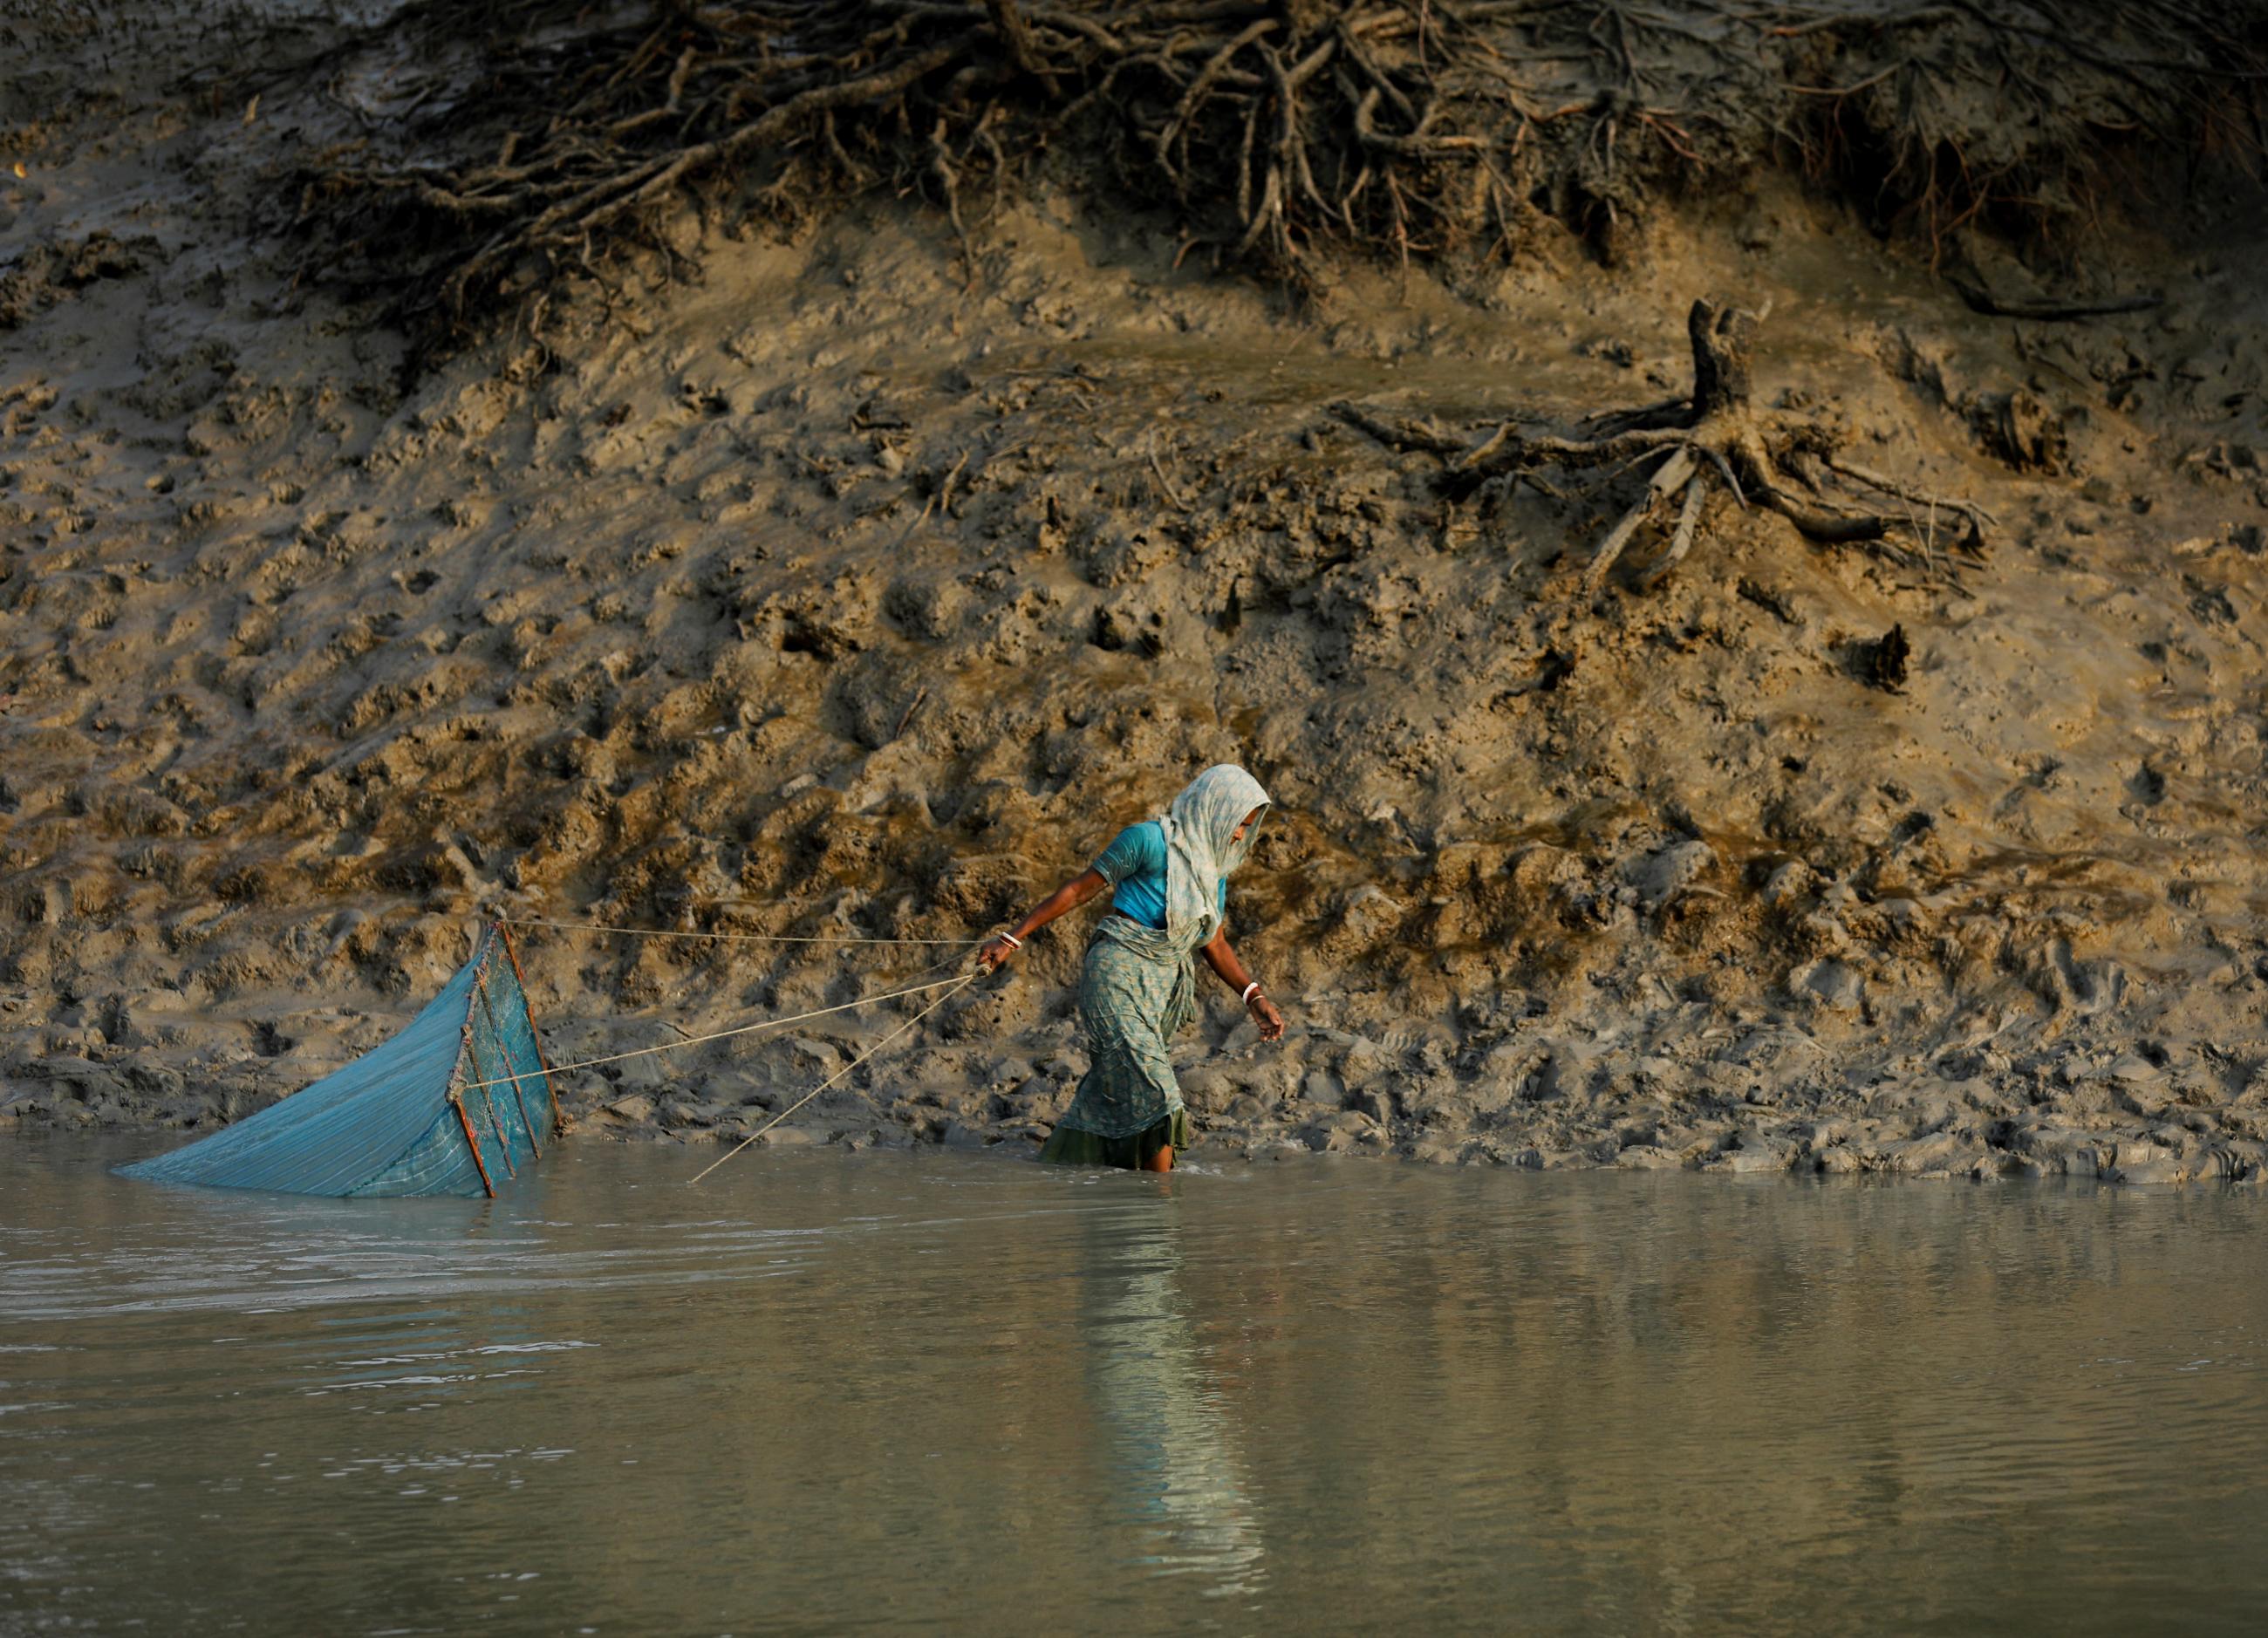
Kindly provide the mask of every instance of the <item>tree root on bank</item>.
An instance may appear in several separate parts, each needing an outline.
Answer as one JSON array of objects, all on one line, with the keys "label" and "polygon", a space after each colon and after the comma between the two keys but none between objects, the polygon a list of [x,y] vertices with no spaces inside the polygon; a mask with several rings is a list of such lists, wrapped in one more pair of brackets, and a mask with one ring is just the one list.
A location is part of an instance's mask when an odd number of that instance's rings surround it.
[{"label": "tree root on bank", "polygon": [[2021,215],[2028,201],[2083,202],[2109,131],[2132,142],[2200,143],[2252,117],[2268,73],[2268,35],[2251,14],[2223,20],[2182,0],[2021,0],[2007,6],[1761,3],[1733,11],[1706,0],[1594,0],[1582,6],[1493,0],[412,0],[331,58],[374,51],[384,63],[472,62],[461,81],[438,70],[387,119],[351,101],[364,138],[312,158],[302,171],[298,219],[323,246],[306,275],[392,288],[402,313],[452,328],[482,304],[541,301],[559,277],[605,277],[608,252],[642,244],[674,270],[690,252],[670,212],[797,221],[873,189],[928,195],[970,244],[970,184],[1002,185],[1054,147],[1081,188],[1178,216],[1190,248],[1308,289],[1329,246],[1394,259],[1506,255],[1539,217],[1557,218],[1609,258],[1653,189],[1776,159],[1821,175],[1860,175],[1869,209],[1917,211],[1933,239],[1989,208]]},{"label": "tree root on bank", "polygon": [[1836,434],[1821,422],[1786,414],[1758,412],[1751,401],[1750,361],[1758,318],[1746,310],[1699,299],[1688,314],[1696,384],[1690,396],[1591,417],[1592,437],[1530,434],[1507,420],[1475,443],[1429,423],[1402,422],[1344,402],[1332,408],[1340,418],[1392,447],[1432,453],[1445,459],[1445,488],[1460,496],[1492,478],[1539,466],[1624,468],[1654,463],[1646,490],[1594,547],[1581,577],[1586,591],[1595,595],[1639,533],[1675,505],[1675,519],[1666,548],[1633,581],[1643,589],[1665,579],[1689,554],[1710,496],[1778,513],[1814,542],[1859,545],[1937,578],[1956,577],[1962,558],[1980,558],[1990,514],[1969,501],[1931,494],[1845,459]]}]

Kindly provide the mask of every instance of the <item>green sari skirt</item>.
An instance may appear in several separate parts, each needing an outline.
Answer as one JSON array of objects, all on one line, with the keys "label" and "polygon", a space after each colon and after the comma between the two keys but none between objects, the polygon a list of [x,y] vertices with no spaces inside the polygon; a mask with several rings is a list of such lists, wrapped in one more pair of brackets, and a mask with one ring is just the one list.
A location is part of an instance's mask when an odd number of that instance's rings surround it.
[{"label": "green sari skirt", "polygon": [[1167,1044],[1194,1016],[1194,979],[1188,951],[1174,948],[1164,934],[1114,914],[1103,918],[1085,955],[1078,1007],[1091,1065],[1040,1156],[1046,1162],[1137,1169],[1166,1144],[1181,1150],[1188,1139],[1188,1121]]},{"label": "green sari skirt", "polygon": [[1055,1164],[1139,1170],[1162,1148],[1169,1145],[1177,1155],[1187,1147],[1189,1140],[1186,1108],[1177,1107],[1154,1125],[1131,1136],[1109,1137],[1058,1124],[1039,1153],[1041,1161]]}]

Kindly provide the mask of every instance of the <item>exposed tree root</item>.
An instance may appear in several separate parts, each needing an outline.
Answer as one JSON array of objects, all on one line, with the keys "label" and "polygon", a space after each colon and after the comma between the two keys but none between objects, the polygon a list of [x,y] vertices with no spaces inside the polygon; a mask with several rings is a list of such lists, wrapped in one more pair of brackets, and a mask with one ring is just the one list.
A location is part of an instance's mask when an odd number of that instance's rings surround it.
[{"label": "exposed tree root", "polygon": [[1597,593],[1638,534],[1676,505],[1675,523],[1662,554],[1635,579],[1641,587],[1660,583],[1687,556],[1710,498],[1777,512],[1816,543],[1860,545],[1933,576],[1955,575],[1962,557],[1981,556],[1989,514],[1971,502],[1924,491],[1842,459],[1834,431],[1818,421],[1790,414],[1758,412],[1752,401],[1749,364],[1758,319],[1745,310],[1700,299],[1688,314],[1696,386],[1689,397],[1591,418],[1600,430],[1591,437],[1529,433],[1507,421],[1476,442],[1428,423],[1399,421],[1347,403],[1334,407],[1340,418],[1394,447],[1441,456],[1448,488],[1466,493],[1487,478],[1539,466],[1580,469],[1653,465],[1646,490],[1594,547],[1582,572],[1586,591]]},{"label": "exposed tree root", "polygon": [[1300,284],[1329,244],[1398,258],[1505,253],[1542,210],[1611,253],[1652,188],[1787,151],[1820,175],[1861,174],[1870,209],[1911,201],[1936,236],[1991,206],[2077,199],[2108,132],[2125,140],[2242,143],[2268,64],[2262,0],[2219,14],[2181,0],[2080,0],[2060,8],[1896,1],[1850,11],[1764,3],[1734,10],[1700,0],[670,0],[603,8],[578,0],[416,0],[382,24],[389,66],[409,41],[436,64],[451,40],[476,44],[478,73],[451,82],[442,70],[390,124],[358,107],[371,138],[308,165],[298,218],[325,234],[314,276],[369,277],[446,326],[485,303],[538,294],[553,277],[600,270],[609,250],[644,243],[672,266],[683,249],[661,228],[670,208],[726,216],[752,209],[791,221],[871,187],[926,191],[971,236],[970,189],[1059,148],[1079,186],[1179,215],[1193,247]]}]

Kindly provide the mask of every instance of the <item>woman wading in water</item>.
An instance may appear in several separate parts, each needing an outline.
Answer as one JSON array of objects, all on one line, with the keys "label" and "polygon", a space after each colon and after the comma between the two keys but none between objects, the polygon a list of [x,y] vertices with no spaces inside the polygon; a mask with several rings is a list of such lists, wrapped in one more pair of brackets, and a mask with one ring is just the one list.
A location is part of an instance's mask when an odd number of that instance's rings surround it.
[{"label": "woman wading in water", "polygon": [[1176,797],[1164,818],[1125,828],[1088,870],[1055,892],[979,953],[986,972],[1005,966],[1030,935],[1108,888],[1113,900],[1086,950],[1078,1005],[1093,1060],[1073,1101],[1041,1152],[1042,1161],[1166,1172],[1188,1140],[1186,1113],[1167,1045],[1197,1014],[1195,954],[1241,996],[1268,1041],[1282,1037],[1285,1022],[1231,950],[1225,931],[1226,878],[1246,858],[1270,797],[1256,779],[1238,766],[1207,768]]}]

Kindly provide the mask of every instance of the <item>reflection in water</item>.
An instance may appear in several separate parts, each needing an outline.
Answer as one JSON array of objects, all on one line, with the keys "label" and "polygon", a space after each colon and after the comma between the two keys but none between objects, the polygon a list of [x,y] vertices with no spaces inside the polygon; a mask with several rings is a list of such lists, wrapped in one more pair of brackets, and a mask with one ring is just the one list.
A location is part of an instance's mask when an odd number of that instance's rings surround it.
[{"label": "reflection in water", "polygon": [[2245,1194],[2018,1186],[1849,1187],[1676,1178],[1462,1172],[1323,1162],[1142,1179],[949,1156],[750,1155],[725,1188],[688,1189],[700,1154],[571,1143],[506,1201],[320,1202],[155,1189],[108,1177],[115,1147],[55,1141],[0,1149],[0,1630],[591,1630],[617,1634],[845,1630],[1721,1632],[2242,1630],[2268,1598],[2268,1201]]},{"label": "reflection in water", "polygon": [[[1178,1278],[1182,1257],[1176,1186],[1136,1183],[1156,1192],[1110,1212],[1088,1212],[1081,1217],[1082,1284],[1080,1318],[1088,1387],[1102,1431],[1120,1509],[1155,1542],[1136,1568],[1206,1574],[1223,1595],[1256,1588],[1263,1548],[1260,1529],[1217,1393],[1208,1379]],[[1117,1566],[1097,1566],[1096,1574],[1119,1574]]]}]

